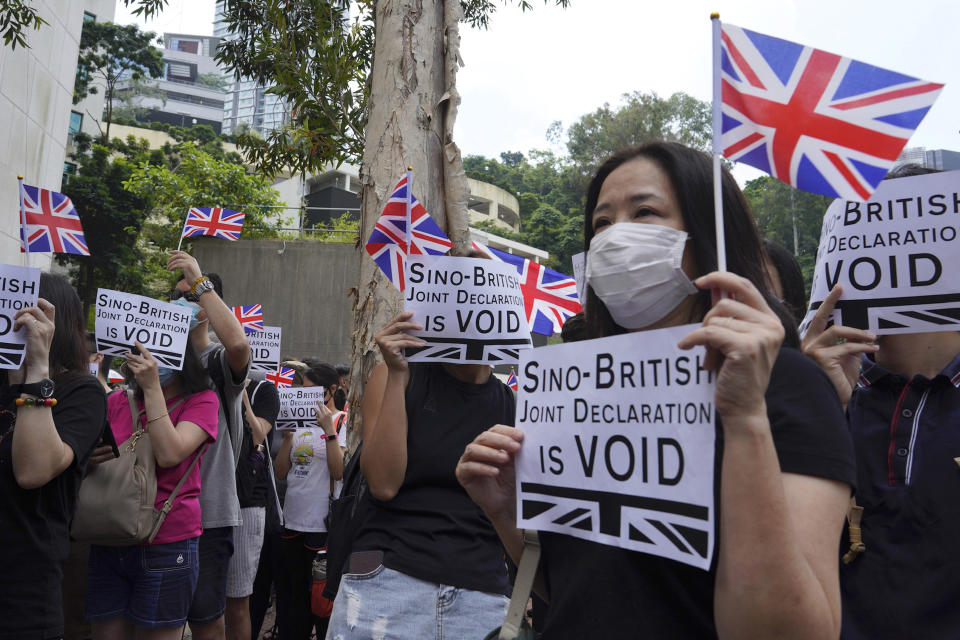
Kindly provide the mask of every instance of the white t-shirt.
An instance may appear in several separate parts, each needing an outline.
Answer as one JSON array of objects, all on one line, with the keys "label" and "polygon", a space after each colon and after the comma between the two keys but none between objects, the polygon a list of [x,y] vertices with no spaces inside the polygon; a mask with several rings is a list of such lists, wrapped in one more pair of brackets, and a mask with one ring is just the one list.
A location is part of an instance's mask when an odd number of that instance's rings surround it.
[{"label": "white t-shirt", "polygon": [[[287,488],[283,511],[285,527],[293,531],[310,532],[326,532],[324,520],[329,510],[330,475],[327,463],[327,443],[322,437],[323,429],[318,425],[307,428],[295,429],[290,454],[291,468],[287,475]],[[340,415],[334,417],[335,424]],[[343,445],[338,436],[338,444]]]}]

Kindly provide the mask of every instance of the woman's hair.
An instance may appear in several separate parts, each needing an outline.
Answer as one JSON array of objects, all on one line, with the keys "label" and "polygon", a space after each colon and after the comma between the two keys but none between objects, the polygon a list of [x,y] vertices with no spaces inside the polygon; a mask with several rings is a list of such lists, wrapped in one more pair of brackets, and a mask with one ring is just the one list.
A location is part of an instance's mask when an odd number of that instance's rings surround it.
[{"label": "woman's hair", "polygon": [[38,294],[55,307],[55,330],[49,351],[49,369],[51,377],[57,382],[88,373],[87,365],[88,359],[81,301],[75,290],[63,276],[41,272]]},{"label": "woman's hair", "polygon": [[328,390],[335,386],[339,387],[339,381],[340,377],[335,368],[328,364],[323,363],[317,364],[306,371],[304,376],[316,385],[321,386]]},{"label": "woman's hair", "polygon": [[190,395],[205,390],[211,389],[213,385],[208,373],[190,340],[187,339],[182,369],[179,373],[181,392],[185,395]]},{"label": "woman's hair", "polygon": [[[603,183],[610,174],[622,165],[636,159],[645,158],[653,162],[667,175],[680,208],[697,274],[702,275],[717,270],[717,254],[713,194],[712,160],[706,154],[677,143],[655,142],[618,152],[601,165],[588,186],[584,216],[585,248],[589,249],[593,234],[592,219]],[[725,168],[722,172],[722,194],[728,270],[750,280],[764,296],[785,327],[786,333],[785,344],[799,346],[795,322],[787,309],[770,294],[763,263],[763,254],[757,229],[743,194],[729,172]],[[598,296],[587,287],[586,322],[587,337],[592,338],[626,333],[626,329],[616,323]],[[711,306],[711,291],[700,291],[690,322],[700,321]]]},{"label": "woman's hair", "polygon": [[[212,389],[213,385],[206,368],[204,366],[190,340],[187,339],[182,368],[177,374],[180,386],[180,392],[184,395],[192,395],[204,390]],[[133,377],[125,362],[121,367],[121,372],[129,382]],[[138,388],[137,395],[142,397],[142,390]]]},{"label": "woman's hair", "polygon": [[798,261],[791,252],[778,242],[765,237],[763,244],[766,256],[778,276],[783,294],[783,302],[792,313],[796,322],[801,322],[806,312],[806,289],[802,271]]}]

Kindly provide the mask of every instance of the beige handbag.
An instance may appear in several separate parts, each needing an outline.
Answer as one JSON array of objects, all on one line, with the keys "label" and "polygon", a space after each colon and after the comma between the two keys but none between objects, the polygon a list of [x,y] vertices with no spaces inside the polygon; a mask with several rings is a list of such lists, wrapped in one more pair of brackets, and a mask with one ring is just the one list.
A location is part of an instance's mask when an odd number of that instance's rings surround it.
[{"label": "beige handbag", "polygon": [[[78,506],[71,528],[71,536],[78,541],[110,546],[125,546],[152,542],[173,505],[174,500],[184,483],[198,463],[208,444],[200,449],[159,512],[155,507],[157,489],[156,462],[145,426],[134,432],[119,448],[119,457],[100,464],[90,470],[83,480],[80,488]],[[127,395],[130,406],[132,425],[139,425],[143,411],[138,411],[133,391],[128,390]],[[183,402],[182,398],[169,409],[175,408]]]}]

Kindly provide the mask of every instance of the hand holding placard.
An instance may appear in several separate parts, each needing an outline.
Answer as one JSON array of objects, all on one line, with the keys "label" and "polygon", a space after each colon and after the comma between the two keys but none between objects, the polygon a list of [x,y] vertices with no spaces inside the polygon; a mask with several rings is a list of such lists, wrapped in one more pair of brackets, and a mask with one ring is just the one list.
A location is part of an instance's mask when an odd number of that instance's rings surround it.
[{"label": "hand holding placard", "polygon": [[410,347],[422,347],[426,344],[422,339],[409,335],[407,331],[423,330],[422,325],[409,321],[414,312],[404,311],[374,336],[388,370],[395,372],[405,372],[409,368],[404,353],[404,349]]},{"label": "hand holding placard", "polygon": [[765,399],[764,395],[769,383],[770,375],[784,337],[784,327],[754,285],[745,278],[729,272],[713,272],[697,279],[694,283],[699,289],[711,289],[713,306],[704,318],[702,325],[680,340],[677,346],[681,349],[689,349],[695,346],[707,346],[707,355],[704,365],[705,370],[717,372],[716,411],[722,416],[727,433],[736,424],[756,424],[751,419],[761,417],[766,420]]},{"label": "hand holding placard", "polygon": [[9,381],[13,384],[36,381],[49,376],[49,362],[50,348],[55,331],[55,309],[53,305],[43,298],[38,298],[36,306],[24,308],[17,312],[14,318],[14,330],[24,329],[26,336],[25,354],[23,364],[19,370],[10,373]]},{"label": "hand holding placard", "polygon": [[134,345],[140,353],[132,352],[125,355],[128,369],[134,374],[137,384],[144,392],[150,391],[160,387],[157,361],[143,344],[138,341]]},{"label": "hand holding placard", "polygon": [[802,341],[802,349],[805,354],[816,362],[831,380],[844,407],[848,402],[856,385],[859,374],[862,353],[875,353],[879,348],[876,335],[868,331],[835,324],[827,328],[827,324],[833,313],[836,302],[843,294],[842,285],[835,285],[814,316]]},{"label": "hand holding placard", "polygon": [[40,275],[40,269],[12,265],[0,264],[0,369],[19,369],[23,361],[27,342],[27,332],[24,326],[15,327],[17,312],[37,306]]}]

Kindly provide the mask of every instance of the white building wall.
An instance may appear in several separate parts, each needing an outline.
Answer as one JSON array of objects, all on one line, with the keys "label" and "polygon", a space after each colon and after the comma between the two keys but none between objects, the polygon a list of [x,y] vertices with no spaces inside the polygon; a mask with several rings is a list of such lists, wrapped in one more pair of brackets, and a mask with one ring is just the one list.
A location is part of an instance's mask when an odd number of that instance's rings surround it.
[{"label": "white building wall", "polygon": [[[94,13],[99,21],[113,19],[115,0],[35,0],[32,4],[49,24],[27,34],[29,49],[18,47],[15,51],[0,43],[0,199],[0,263],[24,264],[24,257],[19,251],[19,196],[17,174],[24,174],[25,183],[54,190],[60,190],[68,128],[84,10]],[[52,253],[31,256],[31,265],[49,269]]]}]

